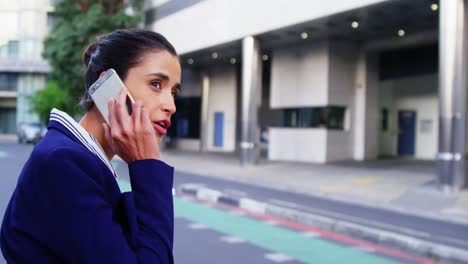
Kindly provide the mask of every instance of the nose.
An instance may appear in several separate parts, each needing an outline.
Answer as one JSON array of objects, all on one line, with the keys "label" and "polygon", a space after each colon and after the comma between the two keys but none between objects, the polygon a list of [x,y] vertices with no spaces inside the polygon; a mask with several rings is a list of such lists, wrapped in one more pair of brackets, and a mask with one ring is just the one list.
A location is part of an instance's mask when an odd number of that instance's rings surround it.
[{"label": "nose", "polygon": [[176,107],[175,103],[174,98],[172,95],[172,91],[170,89],[169,91],[164,93],[163,97],[161,99],[161,107],[163,111],[169,114],[169,116],[173,115],[176,111]]}]

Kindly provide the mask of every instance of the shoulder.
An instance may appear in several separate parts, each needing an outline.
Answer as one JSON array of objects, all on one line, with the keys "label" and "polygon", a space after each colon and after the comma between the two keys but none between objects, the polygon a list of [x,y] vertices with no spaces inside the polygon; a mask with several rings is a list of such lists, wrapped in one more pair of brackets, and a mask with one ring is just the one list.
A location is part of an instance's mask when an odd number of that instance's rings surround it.
[{"label": "shoulder", "polygon": [[[48,135],[36,145],[23,169],[21,177],[25,180],[36,178],[43,180],[56,180],[55,178],[67,175],[68,180],[78,175],[81,180],[86,180],[91,178],[95,181],[102,183],[103,179],[105,179],[111,174],[108,169],[97,156],[81,144],[71,139],[57,131],[48,131]],[[86,174],[88,177],[81,177]]]},{"label": "shoulder", "polygon": [[98,160],[96,156],[81,144],[76,142],[64,135],[53,130],[34,148],[29,159],[35,163],[39,163],[42,165],[46,165],[51,166],[63,163],[66,161],[72,161],[81,165],[84,165],[84,169],[90,165],[94,165],[90,167],[96,167]]}]

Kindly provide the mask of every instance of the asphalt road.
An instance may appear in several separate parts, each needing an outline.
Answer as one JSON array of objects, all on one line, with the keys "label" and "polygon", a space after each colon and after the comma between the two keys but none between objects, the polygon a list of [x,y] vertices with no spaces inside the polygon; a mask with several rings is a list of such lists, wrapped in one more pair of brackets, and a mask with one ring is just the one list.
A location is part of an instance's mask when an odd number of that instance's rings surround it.
[{"label": "asphalt road", "polygon": [[207,177],[181,172],[176,172],[175,186],[179,187],[184,184],[201,184],[209,188],[224,192],[236,196],[248,197],[256,200],[298,209],[320,215],[377,228],[382,230],[399,232],[403,229],[413,235],[423,239],[468,250],[468,225],[446,222],[435,219],[431,219],[417,216],[405,213],[370,207],[333,200],[287,192],[235,182]]},{"label": "asphalt road", "polygon": [[[185,196],[179,196],[174,197],[175,211],[175,238],[174,253],[177,263],[413,263],[412,259],[393,255],[384,254],[371,245],[367,247],[348,241],[349,239],[338,238],[334,235],[311,228],[312,232],[304,232],[293,228],[295,223],[285,224],[268,216],[251,215],[247,212],[240,212],[235,208],[204,203]],[[234,194],[300,204],[317,205],[304,197],[277,191],[187,174],[176,173],[175,187],[188,183],[201,183],[213,188],[230,192]],[[32,145],[0,144],[0,215],[3,216],[7,204],[16,183],[18,174],[32,149]],[[116,164],[116,168],[120,175],[119,184],[124,192],[129,189],[127,170],[125,164]],[[0,257],[0,263],[5,262]]]}]

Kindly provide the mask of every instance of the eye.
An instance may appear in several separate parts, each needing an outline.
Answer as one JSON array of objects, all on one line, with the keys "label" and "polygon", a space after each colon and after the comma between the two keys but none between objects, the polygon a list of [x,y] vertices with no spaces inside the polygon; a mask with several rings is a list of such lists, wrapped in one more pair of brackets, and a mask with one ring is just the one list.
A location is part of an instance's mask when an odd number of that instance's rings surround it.
[{"label": "eye", "polygon": [[172,93],[171,91],[173,98],[177,98],[175,97],[177,96],[179,92],[178,89],[172,89]]},{"label": "eye", "polygon": [[151,81],[150,85],[154,87],[154,88],[158,90],[162,88],[161,82],[157,80],[153,80],[155,81]]}]

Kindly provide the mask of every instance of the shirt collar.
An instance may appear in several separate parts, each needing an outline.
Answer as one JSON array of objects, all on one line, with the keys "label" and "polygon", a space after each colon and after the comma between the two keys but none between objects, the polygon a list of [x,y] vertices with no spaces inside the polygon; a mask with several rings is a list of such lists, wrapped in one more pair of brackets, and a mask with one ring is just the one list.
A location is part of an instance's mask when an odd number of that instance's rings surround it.
[{"label": "shirt collar", "polygon": [[102,148],[96,139],[78,123],[66,113],[55,108],[51,110],[49,122],[54,121],[60,123],[67,132],[71,134],[84,146],[99,158],[109,169],[116,179],[117,175],[110,161],[106,155]]}]

